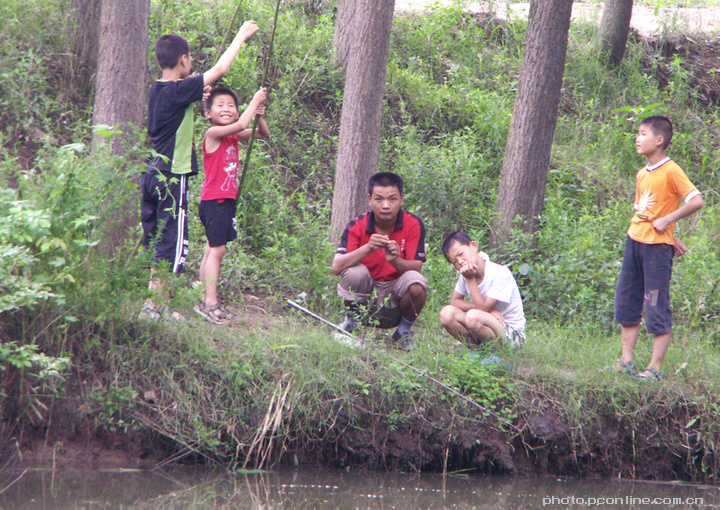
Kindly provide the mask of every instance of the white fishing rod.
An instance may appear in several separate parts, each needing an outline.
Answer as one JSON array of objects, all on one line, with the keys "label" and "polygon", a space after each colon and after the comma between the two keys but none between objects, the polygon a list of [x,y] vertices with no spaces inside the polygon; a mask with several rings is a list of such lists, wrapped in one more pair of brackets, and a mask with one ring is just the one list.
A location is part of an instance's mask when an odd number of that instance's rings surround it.
[{"label": "white fishing rod", "polygon": [[[395,357],[385,351],[381,351],[393,361],[412,370],[422,376],[426,378],[442,388],[448,391],[502,422],[518,432],[522,431],[506,418],[503,417],[485,407],[449,386],[434,378],[426,373]],[[296,309],[314,318],[340,332],[352,340],[354,344],[365,347],[366,343],[356,339],[353,335],[335,324],[312,312],[306,308],[293,301],[288,298],[287,304]]]}]

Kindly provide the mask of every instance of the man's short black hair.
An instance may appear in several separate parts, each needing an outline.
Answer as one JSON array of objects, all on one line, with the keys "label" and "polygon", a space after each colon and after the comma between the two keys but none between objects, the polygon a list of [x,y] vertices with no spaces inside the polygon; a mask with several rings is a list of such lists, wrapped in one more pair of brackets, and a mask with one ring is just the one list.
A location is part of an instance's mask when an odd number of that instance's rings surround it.
[{"label": "man's short black hair", "polygon": [[212,89],[207,100],[205,102],[205,110],[209,111],[212,106],[215,97],[219,95],[230,95],[234,99],[236,107],[239,109],[238,101],[238,97],[235,91],[227,87],[223,86],[219,86]]},{"label": "man's short black hair", "polygon": [[655,136],[659,134],[663,136],[663,150],[669,146],[673,135],[673,125],[669,118],[662,116],[651,116],[641,120],[640,125],[645,125],[649,126]]},{"label": "man's short black hair", "polygon": [[155,45],[155,53],[158,64],[163,69],[171,69],[175,67],[183,55],[190,55],[190,51],[188,41],[181,36],[174,34],[165,34],[158,39]]},{"label": "man's short black hair", "polygon": [[371,195],[375,186],[388,187],[393,186],[397,187],[399,192],[403,195],[403,187],[404,183],[402,178],[397,174],[390,172],[380,172],[375,174],[369,179],[368,186],[368,194]]},{"label": "man's short black hair", "polygon": [[447,236],[442,245],[441,251],[443,255],[447,258],[450,248],[456,243],[458,243],[465,246],[469,246],[472,240],[468,235],[460,231],[456,231]]}]

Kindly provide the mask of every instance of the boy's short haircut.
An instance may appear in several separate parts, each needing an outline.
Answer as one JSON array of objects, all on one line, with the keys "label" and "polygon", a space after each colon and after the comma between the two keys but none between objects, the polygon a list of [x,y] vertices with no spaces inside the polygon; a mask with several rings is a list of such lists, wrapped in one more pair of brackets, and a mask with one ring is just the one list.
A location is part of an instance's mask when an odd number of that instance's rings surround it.
[{"label": "boy's short haircut", "polygon": [[662,116],[651,116],[641,120],[640,125],[645,125],[649,126],[654,135],[662,134],[663,138],[663,149],[666,149],[669,145],[673,136],[673,125],[669,118]]},{"label": "boy's short haircut", "polygon": [[368,194],[371,195],[375,186],[386,187],[395,186],[402,195],[403,193],[403,179],[397,174],[390,172],[380,172],[375,174],[369,179],[368,186]]},{"label": "boy's short haircut", "polygon": [[184,38],[176,34],[165,34],[158,39],[155,45],[155,53],[158,64],[163,69],[172,69],[177,65],[182,55],[190,55],[190,51],[188,41]]},{"label": "boy's short haircut", "polygon": [[228,95],[232,97],[235,102],[236,108],[239,108],[238,101],[238,97],[235,91],[228,87],[223,86],[219,86],[212,89],[207,100],[205,102],[204,107],[206,111],[209,111],[212,106],[215,97],[219,95]]},{"label": "boy's short haircut", "polygon": [[442,245],[441,250],[446,259],[449,251],[452,246],[456,243],[458,243],[465,246],[469,246],[472,240],[468,235],[460,231],[457,231],[447,236]]}]

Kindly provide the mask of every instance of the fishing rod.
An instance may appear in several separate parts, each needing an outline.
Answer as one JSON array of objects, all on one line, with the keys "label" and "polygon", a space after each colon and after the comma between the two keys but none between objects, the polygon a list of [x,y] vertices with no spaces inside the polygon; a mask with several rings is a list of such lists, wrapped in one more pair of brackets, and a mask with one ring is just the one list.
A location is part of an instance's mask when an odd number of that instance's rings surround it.
[{"label": "fishing rod", "polygon": [[[385,351],[381,351],[393,361],[412,370],[418,374],[433,382],[440,387],[448,391],[476,407],[485,413],[489,414],[518,432],[522,431],[506,418],[501,416],[449,386],[434,378],[428,374],[401,360],[393,356]],[[354,342],[359,347],[365,347],[366,343],[358,340],[350,333],[333,323],[315,314],[306,308],[293,301],[288,298],[287,304],[342,333]]]},{"label": "fishing rod", "polygon": [[[252,129],[244,161],[243,168],[238,184],[238,194],[242,193],[243,184],[246,173],[249,166],[250,157],[253,146],[257,125],[257,116],[253,116]],[[277,0],[272,31],[270,39],[268,53],[266,58],[261,81],[261,87],[265,85],[269,67],[270,60],[271,60],[279,10],[281,0]]]}]

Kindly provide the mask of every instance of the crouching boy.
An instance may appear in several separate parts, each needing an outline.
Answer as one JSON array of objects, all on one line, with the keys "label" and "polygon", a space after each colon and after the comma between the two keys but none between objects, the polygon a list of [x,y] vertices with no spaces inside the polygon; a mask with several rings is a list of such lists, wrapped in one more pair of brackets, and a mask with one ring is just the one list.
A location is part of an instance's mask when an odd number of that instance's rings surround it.
[{"label": "crouching boy", "polygon": [[462,232],[455,232],[447,237],[442,246],[442,253],[446,258],[461,274],[448,304],[440,311],[440,320],[445,329],[457,340],[464,341],[470,346],[479,345],[494,339],[503,339],[516,348],[525,341],[525,319],[522,301],[517,284],[510,270],[504,266],[491,262],[486,254],[478,249],[478,245]]}]

